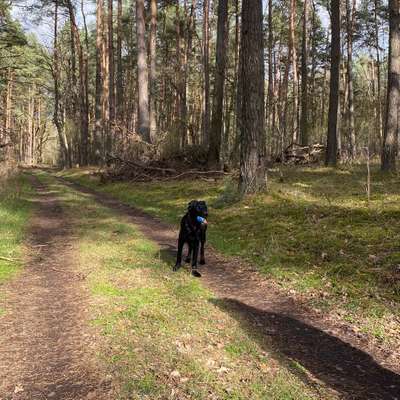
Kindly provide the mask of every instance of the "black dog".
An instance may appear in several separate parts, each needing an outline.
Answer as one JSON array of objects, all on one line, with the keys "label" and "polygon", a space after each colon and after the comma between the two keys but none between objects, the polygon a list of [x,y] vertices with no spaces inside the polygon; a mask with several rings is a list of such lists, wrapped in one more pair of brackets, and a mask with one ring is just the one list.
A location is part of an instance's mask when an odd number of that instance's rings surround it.
[{"label": "black dog", "polygon": [[187,243],[189,248],[187,256],[185,260],[187,263],[191,262],[192,270],[192,274],[195,276],[201,276],[197,270],[197,263],[199,248],[200,246],[200,264],[205,264],[205,258],[204,249],[206,238],[207,223],[206,219],[208,216],[208,209],[205,201],[197,201],[193,200],[188,205],[188,210],[181,220],[181,226],[178,241],[178,250],[176,264],[173,271],[177,271],[181,267],[182,259],[182,255],[184,244]]}]

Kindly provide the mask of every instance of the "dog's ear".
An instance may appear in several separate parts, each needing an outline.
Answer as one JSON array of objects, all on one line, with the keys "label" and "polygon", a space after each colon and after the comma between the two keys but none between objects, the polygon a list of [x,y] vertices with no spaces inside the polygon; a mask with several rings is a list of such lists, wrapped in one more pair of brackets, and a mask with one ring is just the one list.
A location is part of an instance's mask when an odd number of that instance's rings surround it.
[{"label": "dog's ear", "polygon": [[188,211],[191,211],[196,208],[197,202],[198,201],[193,200],[189,202],[188,205]]}]

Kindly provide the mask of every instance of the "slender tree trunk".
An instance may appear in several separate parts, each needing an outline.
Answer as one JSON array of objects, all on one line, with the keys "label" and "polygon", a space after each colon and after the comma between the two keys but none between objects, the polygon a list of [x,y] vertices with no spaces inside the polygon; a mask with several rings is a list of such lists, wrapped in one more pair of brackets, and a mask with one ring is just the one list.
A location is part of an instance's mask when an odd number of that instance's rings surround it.
[{"label": "slender tree trunk", "polygon": [[292,67],[293,78],[292,80],[293,86],[292,131],[292,141],[296,142],[296,131],[297,109],[297,103],[296,96],[298,82],[297,73],[296,51],[295,46],[295,29],[296,7],[296,0],[290,0],[289,34],[288,57],[285,71],[284,86],[283,92],[285,104],[283,110],[283,116],[281,117],[283,126],[283,134],[285,138],[287,137],[289,102],[289,78],[290,64]]},{"label": "slender tree trunk", "polygon": [[235,125],[233,130],[234,134],[232,149],[230,157],[232,163],[237,164],[239,153],[239,149],[241,130],[241,108],[242,98],[241,79],[239,79],[240,72],[241,68],[240,55],[240,19],[239,0],[235,0],[235,51],[234,55],[235,73],[235,84],[234,88],[236,115],[234,119]]},{"label": "slender tree trunk", "polygon": [[122,121],[123,117],[124,94],[123,77],[122,52],[122,23],[123,7],[122,0],[118,0],[117,7],[117,62],[116,85],[116,117],[118,121],[118,125],[120,125]]},{"label": "slender tree trunk", "polygon": [[104,9],[104,0],[97,0],[96,17],[96,78],[95,101],[95,121],[94,144],[95,161],[100,161],[104,156],[104,143],[102,143],[104,118],[103,113],[103,100],[102,102],[104,81],[103,59],[104,40],[103,33]]},{"label": "slender tree trunk", "polygon": [[87,25],[85,12],[84,7],[84,2],[85,1],[81,0],[81,10],[84,27],[85,39],[85,51],[82,50],[82,66],[81,70],[83,75],[81,78],[82,90],[82,94],[84,94],[84,98],[83,111],[84,112],[82,124],[83,128],[85,132],[83,139],[84,154],[83,155],[83,164],[87,165],[89,161],[89,156],[90,152],[89,145],[89,67],[88,63],[89,53],[89,35]]},{"label": "slender tree trunk", "polygon": [[383,136],[383,120],[382,103],[382,99],[381,68],[380,54],[379,37],[378,12],[378,0],[374,0],[374,14],[375,36],[375,50],[376,56],[377,78],[377,87],[376,110],[378,118],[377,119],[377,129],[379,140],[380,146],[382,146]]},{"label": "slender tree trunk", "polygon": [[108,43],[109,81],[109,129],[107,141],[107,150],[111,153],[113,146],[115,130],[116,105],[115,98],[115,70],[114,39],[113,16],[113,0],[108,0]]},{"label": "slender tree trunk", "polygon": [[[186,0],[185,3],[185,16],[187,21],[185,50],[183,66],[184,69],[183,74],[183,79],[182,88],[184,92],[183,100],[182,105],[182,113],[184,121],[187,121],[188,101],[188,81],[190,74],[190,69],[193,50],[193,34],[195,31],[195,18],[196,0],[192,0],[190,10],[190,14],[188,18],[186,8]],[[182,137],[182,145],[186,145],[188,137],[187,139],[188,127],[190,132],[191,142],[194,143],[195,139],[193,130],[194,122],[190,123],[189,120],[185,125],[183,133],[184,137]],[[194,117],[194,111],[193,109],[192,117]],[[201,103],[200,105],[200,111],[201,109]],[[192,118],[193,122],[194,118]]]},{"label": "slender tree trunk", "polygon": [[211,131],[208,156],[208,162],[210,166],[220,167],[220,152],[223,127],[223,110],[224,88],[225,79],[226,59],[227,44],[228,38],[227,31],[228,9],[228,0],[219,0],[218,7],[217,35],[216,52],[216,67],[214,87],[213,106],[211,126]]},{"label": "slender tree trunk", "polygon": [[71,1],[72,0],[68,0],[67,4],[70,20],[71,25],[79,60],[79,80],[80,84],[79,87],[80,100],[79,98],[80,112],[81,135],[80,142],[80,163],[83,165],[87,165],[88,161],[88,138],[89,134],[88,123],[88,105],[86,102],[86,93],[85,89],[86,87],[85,76],[86,78],[85,65],[83,51],[80,38],[79,30],[76,21],[74,7]]},{"label": "slender tree trunk", "polygon": [[[274,128],[274,94],[273,57],[273,42],[274,38],[273,33],[272,19],[273,9],[273,5],[272,0],[268,0],[268,87],[267,110],[267,127],[269,131],[271,136],[275,133],[273,128]],[[270,151],[271,154],[271,148]]]},{"label": "slender tree trunk", "polygon": [[297,52],[295,36],[296,34],[296,0],[292,0],[291,3],[290,28],[290,32],[292,47],[292,55],[291,60],[292,64],[293,82],[292,81],[293,88],[292,121],[292,138],[293,142],[297,142],[298,138],[298,82],[297,59]]},{"label": "slender tree trunk", "polygon": [[[176,94],[177,92],[176,101],[176,112],[178,123],[178,127],[181,149],[185,148],[187,141],[187,104],[186,89],[187,83],[186,78],[186,66],[185,61],[187,52],[182,49],[182,40],[184,37],[184,29],[182,29],[182,24],[180,12],[180,5],[178,0],[175,5],[175,21],[176,43]],[[185,12],[185,20],[186,18],[186,1],[184,6]]]},{"label": "slender tree trunk", "polygon": [[337,151],[338,147],[337,140],[338,118],[339,102],[340,65],[341,52],[340,41],[340,0],[331,0],[331,63],[330,86],[329,105],[327,142],[326,157],[325,164],[329,166],[336,166],[337,162]]},{"label": "slender tree trunk", "polygon": [[348,128],[348,136],[350,143],[350,153],[353,160],[356,158],[357,153],[355,132],[354,113],[354,103],[353,80],[353,44],[354,24],[356,1],[354,0],[351,6],[350,0],[346,0],[346,17],[347,39],[347,86],[348,100],[347,104]]},{"label": "slender tree trunk", "polygon": [[150,77],[149,75],[150,83],[150,131],[151,141],[154,142],[157,132],[156,109],[156,46],[157,24],[157,0],[150,0],[151,17],[150,26],[149,51],[150,49]]},{"label": "slender tree trunk", "polygon": [[143,140],[150,142],[149,100],[148,85],[148,77],[147,54],[145,34],[145,15],[144,0],[136,0],[136,20],[137,42],[137,57],[138,79],[138,131]]},{"label": "slender tree trunk", "polygon": [[8,71],[7,84],[6,100],[5,104],[4,123],[4,127],[5,131],[4,136],[4,143],[11,142],[12,132],[11,133],[12,117],[12,107],[14,76],[14,72],[9,67]]},{"label": "slender tree trunk", "polygon": [[210,99],[209,60],[209,0],[204,0],[203,7],[203,64],[204,80],[203,103],[203,143],[207,148],[209,144],[209,136],[210,114]]},{"label": "slender tree trunk", "polygon": [[102,14],[102,20],[101,24],[103,32],[102,49],[102,70],[103,74],[102,95],[102,104],[103,126],[103,150],[104,152],[103,157],[105,158],[107,151],[109,151],[109,144],[111,135],[110,128],[109,114],[110,108],[109,104],[110,96],[110,85],[109,62],[109,47],[108,42],[109,38],[108,31],[108,24],[106,18],[105,9],[106,5],[104,2],[104,11]]},{"label": "slender tree trunk", "polygon": [[316,35],[316,11],[314,1],[312,1],[312,35],[311,56],[312,60],[311,61],[311,83],[312,81],[311,88],[310,104],[311,112],[311,122],[309,119],[308,129],[309,137],[310,135],[310,129],[311,133],[315,133],[316,124],[317,118],[317,112],[316,108],[317,104],[316,97],[316,72],[317,68],[316,45],[317,40]]},{"label": "slender tree trunk", "polygon": [[308,146],[309,142],[308,123],[308,56],[308,26],[309,4],[309,0],[304,0],[303,19],[303,26],[302,49],[301,74],[301,110],[300,133],[300,141],[303,146]]},{"label": "slender tree trunk", "polygon": [[400,102],[400,19],[399,0],[389,0],[389,54],[387,98],[387,103],[386,122],[384,134],[381,162],[381,167],[382,171],[396,171],[396,160],[398,149],[399,110]]},{"label": "slender tree trunk", "polygon": [[53,61],[53,65],[52,72],[53,70],[54,92],[55,93],[54,100],[54,106],[53,121],[56,127],[61,147],[63,160],[63,166],[72,167],[72,163],[70,154],[69,145],[65,135],[63,131],[63,125],[60,118],[59,112],[60,106],[59,101],[60,97],[59,84],[60,75],[59,68],[58,43],[58,9],[59,7],[58,0],[55,0],[54,25],[54,38]]},{"label": "slender tree trunk", "polygon": [[33,150],[32,152],[33,146],[33,112],[34,114],[33,105],[34,107],[33,100],[32,86],[29,86],[28,93],[28,108],[27,112],[28,124],[27,128],[28,138],[28,163],[29,165],[33,165]]},{"label": "slender tree trunk", "polygon": [[241,121],[240,175],[239,188],[241,194],[253,193],[265,188],[266,184],[265,151],[265,137],[264,126],[265,122],[264,89],[264,60],[262,0],[243,0],[242,7],[242,22],[240,55],[241,65],[239,78],[241,82],[243,99],[241,107],[242,116]]}]

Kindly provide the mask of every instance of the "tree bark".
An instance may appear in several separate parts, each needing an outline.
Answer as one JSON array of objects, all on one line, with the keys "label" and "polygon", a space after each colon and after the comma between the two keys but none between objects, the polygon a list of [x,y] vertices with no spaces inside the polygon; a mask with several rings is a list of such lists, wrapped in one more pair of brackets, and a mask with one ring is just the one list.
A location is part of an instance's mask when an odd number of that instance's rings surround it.
[{"label": "tree bark", "polygon": [[389,0],[389,54],[387,98],[387,104],[386,121],[384,133],[381,161],[381,167],[382,171],[396,171],[396,160],[398,149],[399,108],[400,104],[400,19],[399,0]]},{"label": "tree bark", "polygon": [[228,38],[227,31],[228,9],[228,0],[219,0],[218,7],[217,35],[216,52],[216,67],[214,87],[213,108],[211,126],[211,131],[208,156],[208,165],[214,167],[220,168],[220,152],[223,124],[223,109],[224,89],[225,77],[227,44]]},{"label": "tree bark", "polygon": [[137,57],[138,79],[138,130],[140,135],[146,142],[150,142],[149,100],[148,85],[148,77],[147,54],[145,34],[145,15],[144,0],[136,0],[136,20],[137,42]]},{"label": "tree bark", "polygon": [[264,128],[265,118],[264,95],[264,60],[262,0],[243,0],[242,7],[242,22],[240,55],[241,65],[239,78],[241,82],[243,100],[241,106],[241,128],[240,169],[239,188],[240,194],[254,193],[265,188],[266,184],[265,151],[265,135]]},{"label": "tree bark", "polygon": [[331,0],[331,62],[330,85],[329,105],[328,124],[327,144],[325,164],[328,166],[336,166],[337,162],[337,135],[338,121],[339,99],[340,67],[341,50],[340,43],[340,0]]}]

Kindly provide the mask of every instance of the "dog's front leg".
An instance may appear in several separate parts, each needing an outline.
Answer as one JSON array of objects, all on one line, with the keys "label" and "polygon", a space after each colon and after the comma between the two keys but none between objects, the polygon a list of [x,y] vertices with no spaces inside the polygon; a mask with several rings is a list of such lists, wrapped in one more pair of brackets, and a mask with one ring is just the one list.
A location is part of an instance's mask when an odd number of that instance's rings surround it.
[{"label": "dog's front leg", "polygon": [[198,272],[197,267],[197,262],[199,247],[199,240],[196,240],[193,244],[192,264],[192,275],[196,277],[201,277],[201,274]]},{"label": "dog's front leg", "polygon": [[173,269],[175,271],[176,271],[181,267],[182,261],[182,255],[184,244],[184,240],[182,236],[180,235],[179,234],[178,245],[177,258],[176,263]]},{"label": "dog's front leg", "polygon": [[192,250],[193,248],[192,258],[192,262],[191,267],[192,265],[192,270],[196,270],[197,268],[198,253],[199,249],[199,242],[197,239],[194,243],[193,241]]}]

